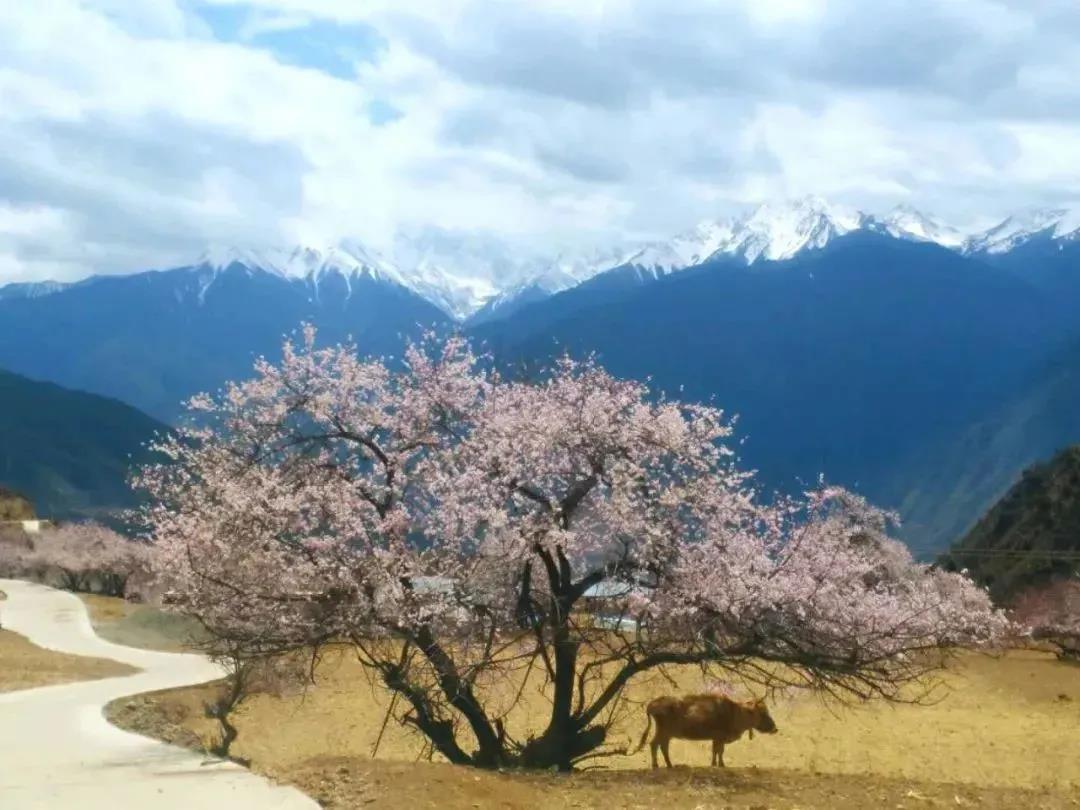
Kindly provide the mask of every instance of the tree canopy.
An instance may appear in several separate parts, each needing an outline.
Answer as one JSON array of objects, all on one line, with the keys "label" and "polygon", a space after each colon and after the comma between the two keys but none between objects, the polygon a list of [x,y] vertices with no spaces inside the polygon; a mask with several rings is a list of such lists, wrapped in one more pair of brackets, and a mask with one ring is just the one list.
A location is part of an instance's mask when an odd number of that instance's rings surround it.
[{"label": "tree canopy", "polygon": [[[798,498],[762,498],[728,446],[734,426],[718,408],[654,397],[644,383],[615,379],[596,362],[562,359],[535,381],[508,380],[479,359],[460,337],[412,344],[400,366],[359,358],[354,346],[316,347],[314,330],[306,327],[299,342],[286,341],[280,364],[258,361],[253,378],[192,400],[187,426],[160,443],[166,461],[144,468],[139,482],[151,495],[145,513],[173,604],[198,617],[215,634],[264,652],[346,641],[408,708],[404,715],[451,762],[484,766],[510,764],[567,769],[610,748],[607,731],[627,685],[640,674],[674,664],[695,664],[769,685],[816,687],[842,696],[898,698],[904,685],[929,673],[950,647],[993,642],[1007,626],[984,592],[963,576],[919,565],[889,533],[892,517],[851,493],[825,485]],[[514,701],[499,691],[513,672],[544,677],[551,710],[546,722],[515,737],[505,721]]]}]

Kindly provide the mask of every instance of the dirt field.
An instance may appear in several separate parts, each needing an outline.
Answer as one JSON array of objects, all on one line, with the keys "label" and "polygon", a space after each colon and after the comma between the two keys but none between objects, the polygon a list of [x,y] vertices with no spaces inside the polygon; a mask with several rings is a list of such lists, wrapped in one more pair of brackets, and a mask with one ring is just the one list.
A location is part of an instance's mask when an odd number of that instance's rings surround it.
[{"label": "dirt field", "polygon": [[104,678],[135,673],[135,669],[124,664],[102,659],[71,655],[45,650],[34,645],[21,635],[0,629],[0,692],[7,692],[47,685]]},{"label": "dirt field", "polygon": [[[851,710],[828,706],[810,697],[781,701],[772,711],[782,733],[738,742],[727,750],[727,772],[708,770],[709,750],[706,744],[675,741],[671,755],[678,768],[668,773],[648,772],[647,752],[603,761],[608,769],[568,777],[479,773],[435,763],[416,763],[421,742],[391,719],[374,762],[370,755],[388,704],[347,654],[325,661],[308,692],[284,697],[257,696],[240,711],[234,754],[250,759],[254,768],[299,786],[331,806],[500,807],[828,807],[849,808],[937,806],[1026,807],[1080,807],[1080,667],[1061,664],[1045,653],[1022,651],[999,659],[965,655],[945,677],[947,692],[937,705],[926,707],[870,705]],[[213,733],[213,725],[202,717],[202,702],[213,688],[203,687],[119,702],[110,709],[113,722],[192,746]],[[702,685],[700,672],[676,672],[677,689],[659,679],[639,685],[631,697],[640,701],[660,693],[698,691]],[[618,727],[615,743],[636,742],[645,724],[641,710],[635,707]],[[544,712],[539,694],[527,711]]]}]

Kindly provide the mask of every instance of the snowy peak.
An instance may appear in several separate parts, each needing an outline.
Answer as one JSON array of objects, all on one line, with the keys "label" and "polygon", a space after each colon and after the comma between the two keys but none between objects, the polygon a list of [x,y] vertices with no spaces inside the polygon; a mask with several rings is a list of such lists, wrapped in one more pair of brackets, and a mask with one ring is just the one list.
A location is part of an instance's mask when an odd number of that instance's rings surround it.
[{"label": "snowy peak", "polygon": [[832,239],[858,229],[866,223],[868,217],[860,212],[843,206],[833,205],[816,196],[808,196],[779,203],[764,203],[747,217],[736,224],[735,239],[723,252],[740,255],[749,265],[760,259],[777,261],[791,258],[805,249],[820,249]]},{"label": "snowy peak", "polygon": [[259,249],[228,246],[211,246],[204,251],[189,267],[212,271],[214,273],[221,272],[235,265],[251,270],[263,270],[280,275],[285,275],[281,267],[284,261],[283,252],[275,249]]},{"label": "snowy peak", "polygon": [[348,295],[352,295],[352,283],[355,279],[363,277],[404,287],[426,298],[394,264],[377,253],[357,243],[349,243],[324,249],[302,246],[260,249],[228,247],[213,247],[204,252],[190,267],[200,273],[199,298],[201,302],[220,274],[231,267],[241,267],[249,273],[262,272],[277,276],[291,282],[303,282],[311,285],[314,295],[318,297],[320,284],[327,276],[334,275],[344,280]]},{"label": "snowy peak", "polygon": [[625,257],[621,263],[648,269],[663,274],[703,263],[730,244],[735,237],[737,224],[734,219],[701,222],[693,229],[677,235],[670,240],[647,243]]},{"label": "snowy peak", "polygon": [[[220,273],[233,266],[238,266],[250,272],[266,272],[290,281],[309,283],[317,298],[321,282],[329,276],[343,277],[349,296],[352,292],[352,280],[362,277],[397,285],[425,299],[456,319],[461,320],[478,310],[500,290],[483,271],[492,271],[479,260],[469,261],[469,256],[459,256],[455,262],[451,257],[442,257],[430,251],[401,249],[402,264],[392,260],[354,240],[346,240],[339,245],[326,248],[299,246],[286,249],[211,248],[190,266],[203,273],[199,294],[201,299]],[[479,267],[482,272],[470,272],[469,268]],[[444,263],[457,266],[449,269]]]},{"label": "snowy peak", "polygon": [[1080,209],[1049,209],[1044,208],[1028,210],[1011,216],[992,228],[967,240],[963,247],[965,253],[976,253],[999,254],[1006,253],[1038,236],[1043,235],[1056,240],[1072,240],[1080,237]]},{"label": "snowy peak", "polygon": [[762,260],[776,261],[790,258],[806,249],[821,248],[832,239],[864,226],[870,219],[867,215],[852,209],[831,204],[818,197],[810,196],[774,203],[766,203],[741,216],[707,221],[666,241],[655,241],[610,254],[620,258],[601,270],[623,265],[631,265],[664,274],[701,264],[723,256],[739,258],[749,264]]},{"label": "snowy peak", "polygon": [[957,229],[908,205],[898,205],[878,221],[880,228],[895,238],[935,243],[953,249],[961,247],[964,242],[964,235]]},{"label": "snowy peak", "polygon": [[407,273],[410,287],[457,319],[462,320],[477,311],[501,292],[517,284],[524,273],[536,273],[539,268],[529,267],[529,258],[520,251],[498,239],[469,233],[451,233],[434,227],[422,230],[398,234],[394,242],[393,251],[395,263]]},{"label": "snowy peak", "polygon": [[316,279],[328,273],[338,273],[345,276],[368,275],[374,278],[402,283],[400,274],[393,264],[382,257],[358,244],[320,249],[304,246],[297,246],[290,249],[273,248],[255,249],[228,247],[215,247],[208,250],[191,266],[219,273],[235,264],[250,270],[259,270],[277,275],[287,279]]},{"label": "snowy peak", "polygon": [[575,253],[563,253],[556,257],[538,278],[530,280],[537,288],[549,292],[557,292],[577,285],[599,274],[608,270],[629,265],[640,267],[660,266],[664,260],[644,255],[649,245],[620,245],[612,248],[598,249]]},{"label": "snowy peak", "polygon": [[411,267],[408,276],[402,284],[458,320],[463,320],[471,314],[479,309],[499,291],[495,283],[481,276],[470,274],[460,276],[441,264],[428,260],[419,263]]},{"label": "snowy peak", "polygon": [[697,265],[725,255],[740,258],[748,264],[761,260],[777,261],[791,258],[804,250],[824,247],[831,239],[862,227],[870,218],[858,211],[829,203],[819,197],[809,196],[775,203],[764,203],[743,216],[706,222],[665,242],[649,243],[630,255],[625,263],[669,272]]},{"label": "snowy peak", "polygon": [[809,196],[776,203],[766,203],[741,216],[702,222],[694,228],[668,240],[648,242],[637,246],[608,252],[604,257],[607,262],[585,261],[577,263],[583,268],[576,275],[585,277],[619,266],[635,266],[660,275],[691,267],[724,256],[731,256],[752,264],[759,260],[775,261],[791,258],[803,250],[823,247],[831,239],[862,227],[870,218],[852,209],[831,204],[818,197]]}]

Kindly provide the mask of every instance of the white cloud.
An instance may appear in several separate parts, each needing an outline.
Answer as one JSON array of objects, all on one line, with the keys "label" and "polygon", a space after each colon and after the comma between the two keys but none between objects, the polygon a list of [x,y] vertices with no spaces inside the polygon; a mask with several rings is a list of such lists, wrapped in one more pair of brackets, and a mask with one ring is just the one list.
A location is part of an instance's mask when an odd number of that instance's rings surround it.
[{"label": "white cloud", "polygon": [[[84,0],[0,3],[0,243],[0,280],[132,270],[188,257],[206,242],[334,241],[349,237],[388,247],[397,231],[430,228],[488,233],[530,246],[601,242],[627,235],[661,234],[763,197],[815,193],[874,208],[904,199],[964,222],[1023,206],[1080,198],[1080,89],[1075,82],[1080,9],[1072,2],[798,0],[706,2],[687,0],[364,0]],[[341,27],[332,48],[360,54],[351,78],[324,72],[302,39],[288,43],[315,23]],[[359,25],[374,37],[347,48]],[[274,49],[253,41],[274,33]],[[377,106],[397,114],[375,118]]]},{"label": "white cloud", "polygon": [[7,204],[0,203],[0,237],[56,236],[63,232],[66,216],[64,211],[44,206],[17,207]]}]

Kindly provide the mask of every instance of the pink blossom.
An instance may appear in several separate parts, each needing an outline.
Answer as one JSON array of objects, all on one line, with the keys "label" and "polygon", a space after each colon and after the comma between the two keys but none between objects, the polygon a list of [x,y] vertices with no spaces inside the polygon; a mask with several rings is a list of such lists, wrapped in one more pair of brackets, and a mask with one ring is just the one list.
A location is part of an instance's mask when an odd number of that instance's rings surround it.
[{"label": "pink blossom", "polygon": [[[412,706],[409,717],[450,761],[568,765],[599,746],[625,682],[651,668],[679,662],[719,667],[771,687],[779,671],[760,662],[783,662],[788,681],[841,694],[890,697],[933,667],[925,652],[995,642],[1008,623],[969,579],[919,565],[889,533],[894,518],[842,489],[824,486],[799,498],[762,500],[726,445],[733,423],[717,408],[653,398],[644,384],[613,378],[593,360],[563,359],[537,382],[500,377],[459,338],[426,340],[407,349],[403,369],[358,357],[354,346],[317,348],[314,331],[305,327],[300,344],[286,342],[280,364],[258,361],[253,379],[228,385],[220,396],[195,398],[190,423],[157,446],[167,461],[144,469],[139,481],[152,497],[144,513],[173,602],[220,634],[280,647],[351,638],[363,659]],[[514,743],[502,735],[480,696],[481,675],[528,662],[546,669],[552,688],[553,718],[531,741]],[[480,748],[469,755],[441,723],[451,717],[463,718]],[[582,663],[586,655],[617,662],[619,673],[606,681]],[[421,653],[402,659],[399,647],[381,647],[379,639],[396,639]],[[599,583],[624,583],[627,587],[591,591]]]}]

